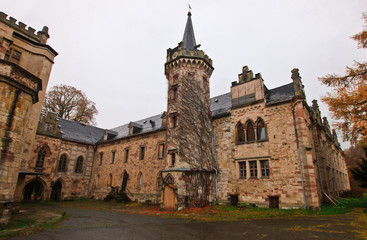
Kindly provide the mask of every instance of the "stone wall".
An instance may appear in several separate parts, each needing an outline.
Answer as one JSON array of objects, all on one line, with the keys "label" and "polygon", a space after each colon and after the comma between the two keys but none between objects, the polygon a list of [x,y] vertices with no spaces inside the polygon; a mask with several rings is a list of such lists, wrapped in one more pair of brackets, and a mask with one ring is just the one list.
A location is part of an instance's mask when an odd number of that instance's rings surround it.
[{"label": "stone wall", "polygon": [[[158,204],[160,197],[159,179],[161,170],[163,170],[165,165],[165,156],[160,159],[158,153],[160,144],[164,144],[166,150],[166,132],[164,130],[151,133],[128,137],[110,142],[102,143],[98,145],[94,156],[94,164],[93,175],[91,181],[91,191],[94,198],[103,199],[110,191],[111,186],[121,189],[124,172],[127,172],[129,176],[127,183],[127,187],[126,191],[133,200],[144,201],[148,200]],[[141,161],[141,147],[145,147],[144,159]],[[130,151],[126,162],[126,150]],[[111,159],[114,151],[114,160]],[[103,155],[101,162],[101,154]],[[140,178],[139,173],[142,177]]]}]

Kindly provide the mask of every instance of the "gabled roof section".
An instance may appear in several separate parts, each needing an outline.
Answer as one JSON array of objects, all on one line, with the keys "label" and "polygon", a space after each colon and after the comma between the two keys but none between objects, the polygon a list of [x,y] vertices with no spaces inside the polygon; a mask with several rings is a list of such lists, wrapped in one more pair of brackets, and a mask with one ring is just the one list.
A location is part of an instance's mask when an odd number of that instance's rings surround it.
[{"label": "gabled roof section", "polygon": [[188,17],[184,33],[183,40],[183,48],[185,48],[187,50],[191,50],[195,49],[196,43],[191,17],[191,12],[189,12],[188,15]]}]

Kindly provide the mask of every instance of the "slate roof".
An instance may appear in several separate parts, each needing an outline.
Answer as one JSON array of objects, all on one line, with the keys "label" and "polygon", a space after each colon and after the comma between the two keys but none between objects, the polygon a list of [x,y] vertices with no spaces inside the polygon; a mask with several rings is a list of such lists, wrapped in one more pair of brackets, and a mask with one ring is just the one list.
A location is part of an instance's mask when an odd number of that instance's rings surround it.
[{"label": "slate roof", "polygon": [[229,111],[232,106],[231,95],[230,91],[229,93],[228,93],[214,97],[210,99],[211,103],[211,105],[212,117],[215,118],[227,115],[228,113],[229,115]]},{"label": "slate roof", "polygon": [[[62,139],[63,139],[76,142],[88,144],[96,144],[99,140],[103,138],[105,130],[100,128],[73,121],[68,120],[60,118],[58,118],[59,122],[60,127],[61,125]],[[116,134],[111,131],[107,130],[109,134]]]},{"label": "slate roof", "polygon": [[[68,140],[88,144],[96,144],[103,142],[103,138],[105,130],[100,128],[91,126],[84,124],[59,118],[59,124],[63,133],[62,138]],[[293,83],[292,83],[266,91],[265,95],[266,105],[271,105],[291,100],[295,95]],[[231,92],[211,98],[211,109],[213,118],[216,118],[228,115],[232,106],[231,97]],[[133,136],[157,130],[162,129],[162,124],[161,113],[141,120],[132,122],[132,125],[139,127],[139,131]],[[108,141],[113,140],[121,139],[129,136],[129,123],[106,131],[108,132]]]},{"label": "slate roof", "polygon": [[265,93],[265,95],[266,105],[270,105],[287,101],[291,100],[295,95],[294,87],[293,83],[289,83],[280,87],[269,90]]},{"label": "slate roof", "polygon": [[[140,134],[157,130],[162,128],[161,114],[154,116],[137,121],[134,122],[134,125],[140,125],[142,130],[138,133]],[[128,136],[129,130],[129,124],[126,124],[112,129],[110,129],[118,134],[110,140],[113,140],[120,139]],[[136,135],[138,134],[133,134]]]}]

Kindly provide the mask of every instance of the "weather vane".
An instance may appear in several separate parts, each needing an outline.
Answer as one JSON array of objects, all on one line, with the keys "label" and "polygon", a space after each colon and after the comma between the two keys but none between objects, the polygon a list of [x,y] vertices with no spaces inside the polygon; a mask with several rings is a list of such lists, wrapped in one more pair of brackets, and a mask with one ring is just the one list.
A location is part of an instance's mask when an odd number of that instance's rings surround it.
[{"label": "weather vane", "polygon": [[189,13],[190,12],[192,8],[191,7],[189,3],[188,5],[189,9]]}]

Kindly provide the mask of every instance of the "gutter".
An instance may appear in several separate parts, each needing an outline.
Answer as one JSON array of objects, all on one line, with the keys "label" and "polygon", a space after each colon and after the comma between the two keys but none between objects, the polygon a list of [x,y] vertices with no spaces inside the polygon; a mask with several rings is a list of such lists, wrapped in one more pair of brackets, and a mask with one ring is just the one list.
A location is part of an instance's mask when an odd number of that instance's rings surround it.
[{"label": "gutter", "polygon": [[293,123],[294,123],[295,132],[297,147],[297,151],[299,163],[301,178],[303,192],[304,198],[304,204],[305,202],[304,209],[308,208],[307,207],[307,202],[305,188],[303,175],[303,171],[301,159],[300,153],[299,142],[297,128],[296,120],[295,115],[295,109],[294,111],[295,104],[298,102],[295,102],[292,106]]}]

